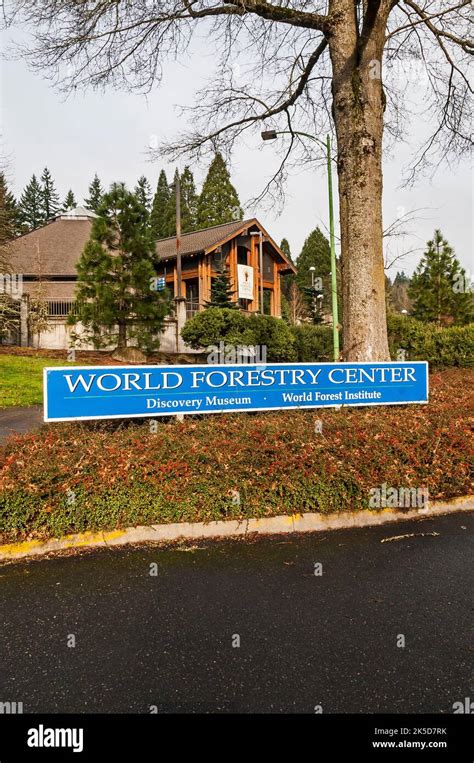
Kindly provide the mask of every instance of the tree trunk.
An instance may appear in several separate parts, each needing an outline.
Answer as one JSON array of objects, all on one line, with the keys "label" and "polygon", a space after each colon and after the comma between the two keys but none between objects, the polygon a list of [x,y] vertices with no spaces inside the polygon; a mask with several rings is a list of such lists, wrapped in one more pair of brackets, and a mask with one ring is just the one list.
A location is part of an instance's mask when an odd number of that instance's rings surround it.
[{"label": "tree trunk", "polygon": [[119,333],[118,331],[118,342],[117,349],[122,349],[126,347],[127,346],[126,325],[126,324],[122,322],[118,324]]},{"label": "tree trunk", "polygon": [[382,147],[384,100],[381,76],[381,59],[383,51],[386,15],[380,8],[384,3],[380,2],[372,20],[367,18],[363,30],[359,32],[353,4],[345,0],[334,0],[340,12],[330,38],[330,51],[333,69],[333,115],[337,137],[338,154],[337,159],[341,233],[341,259],[343,306],[343,359],[351,361],[390,361],[387,338],[382,216]]}]

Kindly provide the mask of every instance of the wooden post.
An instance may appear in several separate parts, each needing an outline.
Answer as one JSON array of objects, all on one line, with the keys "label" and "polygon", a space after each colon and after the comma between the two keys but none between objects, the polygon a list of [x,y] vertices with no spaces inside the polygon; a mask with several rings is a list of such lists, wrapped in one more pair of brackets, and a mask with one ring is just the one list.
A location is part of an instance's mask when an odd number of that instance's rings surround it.
[{"label": "wooden post", "polygon": [[255,236],[250,236],[250,264],[253,269],[253,299],[249,310],[253,312],[258,312],[259,308],[258,272],[258,254],[257,241]]},{"label": "wooden post", "polygon": [[273,262],[274,284],[274,315],[277,317],[281,317],[281,276],[279,267],[276,262]]},{"label": "wooden post", "polygon": [[237,242],[234,238],[230,243],[229,266],[231,286],[232,289],[235,293],[234,298],[237,302],[238,298],[238,287],[237,264]]}]

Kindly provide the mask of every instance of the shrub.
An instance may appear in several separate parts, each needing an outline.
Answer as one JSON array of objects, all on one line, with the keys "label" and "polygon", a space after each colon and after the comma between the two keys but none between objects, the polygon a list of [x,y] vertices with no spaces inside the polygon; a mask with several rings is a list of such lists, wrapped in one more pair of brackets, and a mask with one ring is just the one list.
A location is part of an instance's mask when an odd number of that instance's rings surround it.
[{"label": "shrub", "polygon": [[298,362],[329,361],[333,360],[333,346],[332,327],[322,325],[304,324],[292,326],[290,330],[294,337],[297,358]]},{"label": "shrub", "polygon": [[266,315],[252,314],[248,316],[241,312],[227,308],[209,308],[204,311],[198,313],[186,323],[181,332],[181,336],[186,343],[195,349],[203,348],[223,342],[228,345],[264,345],[267,349],[267,359],[271,361],[293,361],[297,359],[294,347],[294,338],[289,328],[281,319]]},{"label": "shrub", "polygon": [[439,327],[433,324],[424,323],[413,318],[405,316],[389,316],[388,321],[389,342],[391,358],[396,359],[399,348],[406,350],[406,360],[426,360],[433,366],[440,367],[453,366],[470,367],[474,365],[474,323],[462,326]]},{"label": "shrub", "polygon": [[248,317],[248,322],[252,336],[252,340],[251,344],[256,345],[265,346],[267,353],[267,360],[275,362],[296,361],[297,357],[295,346],[295,340],[290,328],[283,320],[267,315],[253,314]]},{"label": "shrub", "polygon": [[213,307],[198,313],[186,323],[181,331],[181,335],[186,344],[195,349],[200,349],[219,344],[222,340],[225,344],[246,345],[254,343],[251,334],[246,316],[238,310]]}]

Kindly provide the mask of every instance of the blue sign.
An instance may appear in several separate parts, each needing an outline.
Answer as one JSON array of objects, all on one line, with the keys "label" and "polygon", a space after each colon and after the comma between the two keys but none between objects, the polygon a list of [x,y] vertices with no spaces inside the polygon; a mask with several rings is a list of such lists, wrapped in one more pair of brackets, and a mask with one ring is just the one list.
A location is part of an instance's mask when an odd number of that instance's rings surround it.
[{"label": "blue sign", "polygon": [[134,417],[155,417],[161,415],[257,411],[349,405],[356,406],[424,403],[428,402],[428,364],[424,362],[372,362],[368,363],[285,363],[248,365],[114,366],[57,367],[44,369],[44,421],[57,421]]}]

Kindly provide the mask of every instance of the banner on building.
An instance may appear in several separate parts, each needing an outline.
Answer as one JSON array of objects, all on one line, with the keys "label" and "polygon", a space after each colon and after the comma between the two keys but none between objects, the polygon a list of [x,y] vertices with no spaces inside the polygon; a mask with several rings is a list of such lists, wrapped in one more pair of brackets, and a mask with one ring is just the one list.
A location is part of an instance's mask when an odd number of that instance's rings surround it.
[{"label": "banner on building", "polygon": [[254,299],[253,291],[254,283],[254,269],[250,266],[238,264],[237,266],[238,286],[238,298],[252,300]]}]

